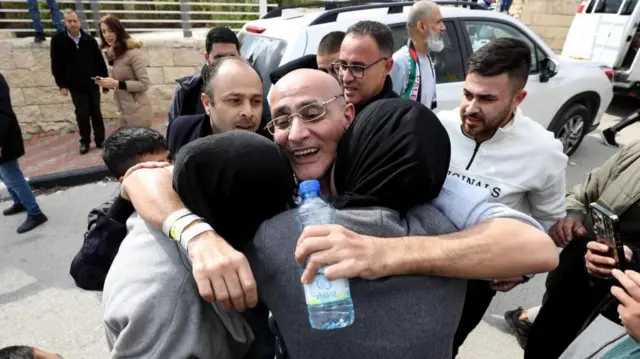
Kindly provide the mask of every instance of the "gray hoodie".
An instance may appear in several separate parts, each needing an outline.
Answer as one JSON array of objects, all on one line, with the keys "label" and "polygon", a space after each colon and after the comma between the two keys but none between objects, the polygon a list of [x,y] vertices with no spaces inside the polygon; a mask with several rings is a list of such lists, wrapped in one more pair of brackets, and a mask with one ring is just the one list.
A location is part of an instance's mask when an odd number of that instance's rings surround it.
[{"label": "gray hoodie", "polygon": [[[302,283],[300,283],[301,268],[296,264],[294,254],[301,228],[295,210],[290,210],[263,223],[247,253],[257,281],[260,298],[271,311],[280,329],[288,352],[292,359],[356,358],[450,359],[454,335],[460,318],[466,292],[466,280],[460,279],[425,276],[396,276],[376,280],[350,279],[350,288],[355,310],[355,321],[350,327],[325,332],[310,328]],[[453,232],[457,229],[443,214],[430,205],[423,205],[412,210],[405,221],[393,210],[378,208],[341,210],[336,212],[336,222],[358,233],[382,237],[392,237],[412,235],[433,235]]]},{"label": "gray hoodie", "polygon": [[106,278],[102,300],[106,335],[111,358],[172,359],[205,358],[228,359],[242,358],[248,350],[248,342],[253,341],[253,333],[241,315],[236,312],[225,312],[216,304],[208,303],[200,297],[187,256],[177,242],[170,240],[162,233],[134,214],[127,222],[128,235],[123,241]]}]

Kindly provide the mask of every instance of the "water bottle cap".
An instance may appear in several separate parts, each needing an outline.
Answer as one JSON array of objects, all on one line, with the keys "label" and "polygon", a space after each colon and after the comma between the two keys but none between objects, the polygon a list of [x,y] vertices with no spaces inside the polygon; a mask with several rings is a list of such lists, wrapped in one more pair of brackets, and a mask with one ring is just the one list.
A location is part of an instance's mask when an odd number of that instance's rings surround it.
[{"label": "water bottle cap", "polygon": [[299,185],[299,190],[300,194],[313,193],[319,193],[320,191],[320,184],[318,180],[308,180],[301,182]]}]

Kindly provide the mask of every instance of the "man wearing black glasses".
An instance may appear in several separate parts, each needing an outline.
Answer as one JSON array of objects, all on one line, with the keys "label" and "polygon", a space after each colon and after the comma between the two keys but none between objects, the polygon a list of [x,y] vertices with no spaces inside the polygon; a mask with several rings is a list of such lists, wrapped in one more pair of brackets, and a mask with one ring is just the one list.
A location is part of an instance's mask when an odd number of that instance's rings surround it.
[{"label": "man wearing black glasses", "polygon": [[344,96],[347,101],[355,106],[356,114],[369,104],[379,99],[399,97],[393,90],[392,82],[389,74],[393,66],[393,38],[392,31],[384,24],[374,21],[361,21],[347,28],[345,37],[341,45],[339,58],[333,64],[334,70],[337,74],[344,91]]}]

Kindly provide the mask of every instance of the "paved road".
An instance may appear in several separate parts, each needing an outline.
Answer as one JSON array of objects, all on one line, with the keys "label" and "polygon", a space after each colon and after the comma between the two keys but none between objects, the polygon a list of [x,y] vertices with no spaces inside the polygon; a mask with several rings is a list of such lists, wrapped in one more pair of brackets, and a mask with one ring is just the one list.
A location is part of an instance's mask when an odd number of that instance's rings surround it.
[{"label": "paved road", "polygon": [[[114,184],[99,183],[74,188],[61,192],[39,197],[40,202],[50,219],[48,224],[30,233],[18,237],[13,230],[20,224],[21,217],[0,217],[0,348],[7,345],[24,344],[34,345],[58,352],[68,358],[104,358],[108,355],[103,335],[99,294],[77,290],[68,274],[69,263],[82,241],[86,215],[90,209],[110,196],[114,189]],[[538,276],[530,283],[507,294],[501,294],[497,296],[484,320],[462,349],[461,359],[511,359],[521,357],[521,351],[502,319],[503,312],[519,305],[527,307],[537,305],[542,295],[544,276]],[[596,133],[586,138],[582,146],[571,159],[567,183],[572,186],[580,182],[585,172],[599,165],[615,151],[601,144]],[[602,124],[608,126],[638,105],[628,101],[616,101],[611,112]],[[623,132],[619,140],[623,143],[640,137],[640,125],[636,124]]]}]

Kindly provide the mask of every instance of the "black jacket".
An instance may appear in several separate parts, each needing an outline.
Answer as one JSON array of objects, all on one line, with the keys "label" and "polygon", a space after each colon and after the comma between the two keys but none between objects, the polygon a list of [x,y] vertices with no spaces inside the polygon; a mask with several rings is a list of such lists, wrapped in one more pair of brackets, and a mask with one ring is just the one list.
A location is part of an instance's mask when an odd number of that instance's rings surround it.
[{"label": "black jacket", "polygon": [[203,80],[201,75],[199,72],[198,74],[181,78],[177,80],[178,86],[175,92],[169,107],[168,116],[168,124],[180,116],[197,115],[205,114],[205,110],[201,100],[201,96],[203,84]]},{"label": "black jacket", "polygon": [[372,98],[364,103],[355,106],[355,111],[356,115],[362,111],[365,107],[374,102],[381,99],[385,99],[396,98],[401,97],[393,91],[393,87],[391,78],[387,75],[382,91]]},{"label": "black jacket", "polygon": [[180,116],[170,122],[167,128],[166,136],[170,159],[173,160],[178,151],[185,145],[197,139],[213,134],[210,121],[209,116],[205,114],[198,114],[200,115]]},{"label": "black jacket", "polygon": [[118,195],[91,211],[88,216],[88,228],[84,235],[83,245],[72,261],[70,268],[70,273],[78,287],[85,290],[102,291],[106,276],[123,240],[127,236],[126,220],[135,212],[132,204]]},{"label": "black jacket", "polygon": [[17,159],[24,155],[25,151],[21,130],[18,121],[11,104],[10,91],[7,81],[1,73],[0,76],[0,164]]},{"label": "black jacket", "polygon": [[51,68],[56,84],[60,88],[64,88],[74,91],[76,90],[81,91],[98,87],[90,77],[109,77],[107,67],[97,42],[93,37],[81,30],[80,31],[81,36],[77,46],[73,39],[71,39],[66,31],[57,33],[52,39],[50,48],[51,54]]}]

